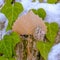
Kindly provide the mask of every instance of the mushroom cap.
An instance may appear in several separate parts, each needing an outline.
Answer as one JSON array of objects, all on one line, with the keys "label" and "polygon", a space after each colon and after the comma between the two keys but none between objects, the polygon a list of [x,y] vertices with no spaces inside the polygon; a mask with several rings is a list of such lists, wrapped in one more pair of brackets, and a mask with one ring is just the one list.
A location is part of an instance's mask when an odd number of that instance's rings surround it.
[{"label": "mushroom cap", "polygon": [[19,33],[21,35],[33,35],[34,31],[37,26],[39,26],[43,29],[42,30],[46,32],[47,30],[47,28],[43,20],[37,15],[36,15],[31,11],[27,13],[27,14],[20,17],[15,21],[12,27],[12,31]]}]

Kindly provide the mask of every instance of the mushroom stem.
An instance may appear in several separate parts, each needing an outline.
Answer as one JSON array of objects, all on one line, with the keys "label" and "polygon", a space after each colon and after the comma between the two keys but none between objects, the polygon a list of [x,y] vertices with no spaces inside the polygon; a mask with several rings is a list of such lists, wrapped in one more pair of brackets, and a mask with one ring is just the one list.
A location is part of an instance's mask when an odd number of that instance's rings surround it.
[{"label": "mushroom stem", "polygon": [[27,53],[28,57],[27,55],[27,60],[32,60],[32,56],[31,52],[32,48],[31,49],[32,45],[32,38],[31,40],[30,35],[27,39]]},{"label": "mushroom stem", "polygon": [[40,58],[39,54],[40,54],[36,47],[36,40],[35,40],[30,36],[26,37],[28,38],[22,38],[22,41],[18,44],[17,45],[16,50],[16,54],[18,59],[16,60],[40,60]]}]

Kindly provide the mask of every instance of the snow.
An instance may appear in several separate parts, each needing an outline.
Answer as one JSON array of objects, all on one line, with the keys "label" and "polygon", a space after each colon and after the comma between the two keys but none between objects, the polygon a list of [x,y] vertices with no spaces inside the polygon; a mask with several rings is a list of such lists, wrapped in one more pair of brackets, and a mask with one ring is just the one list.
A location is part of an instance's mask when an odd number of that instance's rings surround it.
[{"label": "snow", "polygon": [[4,4],[4,0],[0,0],[0,6],[1,8]]},{"label": "snow", "polygon": [[48,56],[48,60],[60,60],[60,43],[58,44],[56,44],[56,45],[52,47],[51,51]]},{"label": "snow", "polygon": [[2,39],[6,32],[6,28],[8,24],[8,20],[4,14],[0,13],[0,22],[5,22],[4,26],[5,24],[5,27],[1,30],[0,31],[0,41]]}]

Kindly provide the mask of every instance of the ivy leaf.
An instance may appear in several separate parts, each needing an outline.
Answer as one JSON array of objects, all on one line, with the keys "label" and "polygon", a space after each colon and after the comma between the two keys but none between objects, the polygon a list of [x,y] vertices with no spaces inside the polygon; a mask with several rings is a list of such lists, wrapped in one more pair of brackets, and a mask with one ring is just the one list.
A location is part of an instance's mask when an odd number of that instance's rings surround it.
[{"label": "ivy leaf", "polygon": [[10,5],[13,0],[5,0],[5,2],[9,4],[10,2]]},{"label": "ivy leaf", "polygon": [[5,57],[9,58],[13,57],[15,53],[14,49],[17,43],[20,42],[20,38],[18,34],[14,32],[9,35],[5,35],[3,39],[3,40],[0,41],[0,53],[2,53]]},{"label": "ivy leaf", "polygon": [[36,46],[38,50],[39,50],[41,55],[44,59],[44,60],[48,60],[47,57],[48,59],[48,54],[52,46],[52,44],[48,42],[47,43],[43,42],[39,41],[41,42],[37,42]]},{"label": "ivy leaf", "polygon": [[39,10],[33,9],[32,10],[33,12],[44,20],[45,16],[46,18],[46,13],[44,9],[42,8],[37,9]]},{"label": "ivy leaf", "polygon": [[1,56],[0,55],[0,60],[17,60],[15,58],[11,58],[9,59],[5,57]]},{"label": "ivy leaf", "polygon": [[[51,24],[47,23],[46,23],[48,31],[47,32],[46,37],[48,38],[49,42],[40,42],[42,41],[38,42],[37,41],[36,47],[37,45],[37,48],[40,52],[41,56],[46,60],[48,60],[47,57],[48,59],[48,54],[50,50],[54,43],[56,35],[57,35],[58,29],[58,24],[56,23],[49,23]],[[43,47],[43,48],[42,49],[42,47]]]},{"label": "ivy leaf", "polygon": [[30,9],[36,14],[37,14],[37,10],[35,9]]},{"label": "ivy leaf", "polygon": [[0,56],[0,60],[7,60],[7,58]]},{"label": "ivy leaf", "polygon": [[47,39],[51,42],[53,42],[54,39],[55,41],[56,33],[58,32],[58,28],[59,28],[57,23],[54,22],[49,24],[47,23],[46,23],[48,31],[47,30],[48,33],[46,35]]},{"label": "ivy leaf", "polygon": [[12,28],[12,26],[14,22],[22,11],[23,11],[23,8],[21,3],[15,2],[17,3],[12,4],[8,4],[6,3],[3,7],[1,11],[1,12],[5,14],[5,15],[8,19],[8,26],[6,30],[11,30]]},{"label": "ivy leaf", "polygon": [[43,8],[39,8],[37,11],[40,18],[41,17],[43,20],[46,16],[46,13],[44,9]]},{"label": "ivy leaf", "polygon": [[47,0],[47,3],[54,4],[59,0]]}]

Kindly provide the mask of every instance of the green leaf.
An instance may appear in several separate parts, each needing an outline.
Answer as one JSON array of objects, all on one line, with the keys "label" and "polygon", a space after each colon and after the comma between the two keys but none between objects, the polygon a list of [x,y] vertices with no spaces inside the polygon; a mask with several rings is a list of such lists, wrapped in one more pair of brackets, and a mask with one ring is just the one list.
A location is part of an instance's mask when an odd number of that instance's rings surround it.
[{"label": "green leaf", "polygon": [[43,8],[39,8],[37,11],[40,18],[41,17],[43,20],[46,16],[46,13],[44,9]]},{"label": "green leaf", "polygon": [[48,32],[47,30],[48,34],[47,32],[46,36],[50,42],[54,42],[52,41],[55,40],[56,34],[58,32],[58,28],[59,28],[57,23],[53,22],[54,23],[46,24],[47,26]]},{"label": "green leaf", "polygon": [[59,0],[47,0],[47,3],[54,4]]},{"label": "green leaf", "polygon": [[0,60],[17,60],[14,58],[7,58],[3,56],[0,56]]},{"label": "green leaf", "polygon": [[35,9],[30,9],[36,14],[37,14],[37,10]]},{"label": "green leaf", "polygon": [[48,54],[52,46],[53,45],[48,42],[47,43],[43,42],[37,42],[36,46],[38,50],[39,50],[41,55],[44,59],[45,60],[47,60],[48,56]]},{"label": "green leaf", "polygon": [[45,16],[46,18],[46,13],[44,9],[42,8],[37,9],[39,10],[33,9],[31,9],[34,13],[44,20]]},{"label": "green leaf", "polygon": [[0,41],[0,53],[1,53],[6,57],[10,58],[14,56],[15,52],[14,49],[17,43],[20,42],[20,38],[18,34],[14,32],[9,35],[5,35],[3,39],[3,40]]},{"label": "green leaf", "polygon": [[5,0],[5,2],[9,4],[10,3],[11,5],[12,0]]},{"label": "green leaf", "polygon": [[14,22],[18,17],[19,15],[23,10],[22,4],[17,2],[13,4],[8,4],[6,3],[3,7],[1,11],[1,12],[5,14],[5,15],[8,19],[8,26],[6,30],[11,30],[12,28],[12,26]]},{"label": "green leaf", "polygon": [[7,60],[7,58],[0,56],[0,60]]},{"label": "green leaf", "polygon": [[51,24],[47,23],[46,23],[48,31],[47,32],[46,36],[49,41],[45,42],[40,42],[42,41],[38,42],[37,41],[36,47],[37,45],[37,48],[40,52],[41,56],[46,60],[48,60],[47,57],[48,59],[48,54],[54,43],[58,30],[58,24],[54,22],[55,23],[49,23]]},{"label": "green leaf", "polygon": [[14,58],[9,58],[11,59],[7,59],[10,60],[17,60]]}]

